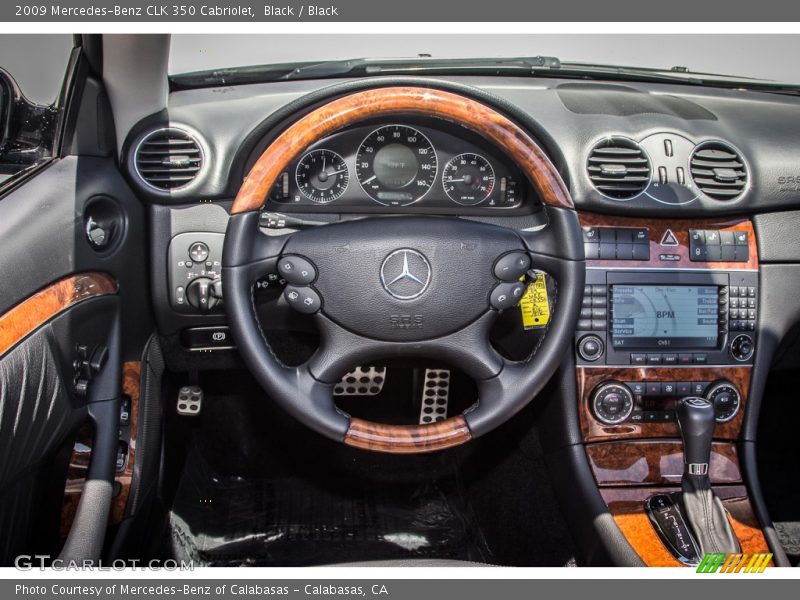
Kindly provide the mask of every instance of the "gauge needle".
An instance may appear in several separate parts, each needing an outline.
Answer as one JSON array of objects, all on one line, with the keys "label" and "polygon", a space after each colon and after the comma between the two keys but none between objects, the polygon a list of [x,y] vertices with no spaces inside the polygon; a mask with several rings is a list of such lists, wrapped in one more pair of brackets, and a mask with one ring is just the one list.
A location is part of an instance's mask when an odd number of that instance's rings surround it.
[{"label": "gauge needle", "polygon": [[328,177],[338,174],[343,173],[347,171],[346,167],[345,169],[341,169],[337,171],[329,172],[324,172],[324,168],[323,170],[324,174]]},{"label": "gauge needle", "polygon": [[376,179],[377,175],[374,175],[361,183],[366,184],[367,184]]}]

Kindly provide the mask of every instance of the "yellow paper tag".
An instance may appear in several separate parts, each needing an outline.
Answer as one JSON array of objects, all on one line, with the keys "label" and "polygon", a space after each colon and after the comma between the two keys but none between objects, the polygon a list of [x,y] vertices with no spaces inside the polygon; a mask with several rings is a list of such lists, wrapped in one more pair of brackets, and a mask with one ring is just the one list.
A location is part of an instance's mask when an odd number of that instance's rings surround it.
[{"label": "yellow paper tag", "polygon": [[529,284],[524,295],[519,304],[521,310],[523,326],[525,330],[546,326],[550,318],[550,309],[546,281],[546,276],[542,273],[538,273],[535,280]]}]

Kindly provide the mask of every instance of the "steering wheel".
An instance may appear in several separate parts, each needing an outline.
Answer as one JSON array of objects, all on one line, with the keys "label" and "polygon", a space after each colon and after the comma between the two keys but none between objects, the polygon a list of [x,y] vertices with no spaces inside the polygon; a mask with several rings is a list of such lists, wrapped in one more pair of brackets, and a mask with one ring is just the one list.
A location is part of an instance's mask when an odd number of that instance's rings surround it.
[{"label": "steering wheel", "polygon": [[[355,447],[381,452],[418,453],[444,449],[469,441],[498,427],[530,402],[554,373],[571,341],[582,298],[585,272],[581,229],[569,194],[553,163],[524,130],[498,111],[465,95],[421,87],[383,87],[352,93],[325,103],[296,121],[270,144],[251,169],[234,201],[225,239],[223,257],[223,290],[233,338],[248,368],[271,397],[305,425],[327,437]],[[281,173],[314,142],[356,122],[393,115],[420,115],[443,119],[473,130],[506,151],[527,177],[544,206],[546,226],[521,231],[465,219],[425,216],[389,216],[343,221],[283,235],[267,235],[259,229],[259,209]],[[460,415],[426,425],[389,425],[352,418],[334,405],[333,385],[355,365],[401,356],[440,360],[469,374],[476,382],[479,400]],[[525,290],[519,278],[531,269],[546,271],[557,283],[557,299],[547,331],[535,352],[526,361],[514,362],[499,355],[490,345],[489,332],[500,310],[513,308]],[[308,361],[297,367],[286,366],[274,355],[256,317],[252,288],[259,278],[277,271],[289,282],[283,294],[290,306],[314,316],[320,332],[320,346]]]}]

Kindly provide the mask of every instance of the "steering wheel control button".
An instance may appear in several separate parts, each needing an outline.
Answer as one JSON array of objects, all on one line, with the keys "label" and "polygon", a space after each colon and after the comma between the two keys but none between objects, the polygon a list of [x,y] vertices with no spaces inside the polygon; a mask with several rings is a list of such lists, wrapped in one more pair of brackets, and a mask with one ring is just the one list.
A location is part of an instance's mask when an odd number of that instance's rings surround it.
[{"label": "steering wheel control button", "polygon": [[201,242],[193,242],[189,248],[189,255],[192,260],[196,263],[200,263],[205,262],[209,255],[209,248],[205,243]]},{"label": "steering wheel control button", "polygon": [[496,286],[490,296],[490,302],[491,306],[498,310],[504,310],[515,306],[521,299],[524,294],[526,286],[521,282],[503,283]]},{"label": "steering wheel control button", "polygon": [[634,404],[634,399],[630,390],[626,385],[616,382],[607,382],[597,388],[592,397],[592,410],[597,419],[603,423],[609,425],[615,425],[626,421],[630,416],[633,410]]},{"label": "steering wheel control button", "polygon": [[321,300],[319,295],[311,287],[300,287],[289,285],[284,289],[284,297],[290,306],[299,312],[306,314],[315,314],[321,307]]},{"label": "steering wheel control button", "polygon": [[430,283],[432,273],[430,264],[425,256],[416,250],[405,248],[393,251],[385,258],[381,266],[380,273],[381,282],[385,290],[393,297],[400,300],[410,300],[418,297],[424,293]]},{"label": "steering wheel control button", "polygon": [[592,335],[587,335],[580,339],[578,346],[578,353],[582,359],[588,362],[593,362],[599,359],[602,355],[604,351],[604,346],[602,341],[598,336]]},{"label": "steering wheel control button", "polygon": [[496,263],[494,267],[494,273],[496,277],[502,281],[511,282],[517,281],[527,272],[530,267],[531,263],[530,257],[526,253],[520,252],[512,252],[501,257]]},{"label": "steering wheel control button", "polygon": [[305,285],[309,284],[316,279],[316,269],[312,263],[306,259],[298,256],[283,256],[278,263],[278,271],[282,278],[291,284],[298,285]]}]

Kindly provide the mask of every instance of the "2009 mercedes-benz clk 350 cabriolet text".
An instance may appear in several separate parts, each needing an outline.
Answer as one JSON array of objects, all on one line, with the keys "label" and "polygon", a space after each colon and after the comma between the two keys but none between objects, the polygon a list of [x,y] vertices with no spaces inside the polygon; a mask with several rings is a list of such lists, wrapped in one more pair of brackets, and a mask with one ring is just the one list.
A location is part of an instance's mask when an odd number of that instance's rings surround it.
[{"label": "2009 mercedes-benz clk 350 cabriolet text", "polygon": [[[797,455],[789,449],[800,419],[793,401],[798,384],[800,304],[800,87],[766,80],[665,69],[568,62],[550,56],[491,58],[312,60],[313,46],[270,62],[250,51],[285,56],[314,37],[269,36],[237,38],[128,35],[3,39],[29,51],[0,71],[0,172],[0,560],[5,566],[41,554],[53,561],[183,561],[212,566],[391,565],[696,566],[709,554],[765,555],[762,566],[795,564],[800,556],[800,492]],[[58,98],[52,103],[39,84],[61,58]],[[472,40],[455,35],[450,42],[478,55]],[[414,38],[393,40],[415,54]]]}]

